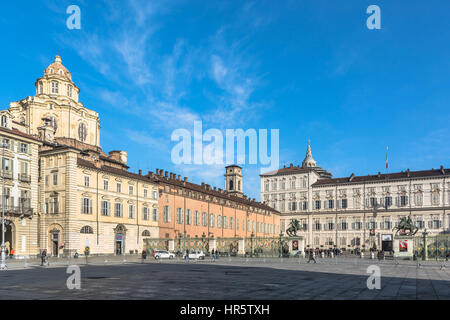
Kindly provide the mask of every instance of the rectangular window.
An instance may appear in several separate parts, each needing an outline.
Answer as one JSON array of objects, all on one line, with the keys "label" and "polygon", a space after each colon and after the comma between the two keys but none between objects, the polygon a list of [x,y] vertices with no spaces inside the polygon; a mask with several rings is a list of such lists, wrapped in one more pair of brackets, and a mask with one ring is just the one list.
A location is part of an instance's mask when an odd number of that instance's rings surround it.
[{"label": "rectangular window", "polygon": [[170,222],[170,211],[169,206],[164,206],[163,209],[163,214],[164,222]]},{"label": "rectangular window", "polygon": [[132,187],[134,186],[129,186],[129,195],[133,195],[134,188]]},{"label": "rectangular window", "polygon": [[121,193],[121,183],[117,183],[116,188],[117,193]]},{"label": "rectangular window", "polygon": [[118,217],[122,217],[122,204],[120,203],[115,203],[115,216]]},{"label": "rectangular window", "polygon": [[71,85],[67,85],[67,94],[70,98],[72,95],[72,86]]},{"label": "rectangular window", "polygon": [[223,217],[223,227],[224,229],[228,228],[228,217],[224,216]]},{"label": "rectangular window", "polygon": [[175,209],[177,210],[176,215],[176,221],[178,224],[182,224],[183,222],[183,210],[184,209],[180,208]]},{"label": "rectangular window", "polygon": [[218,215],[217,220],[217,226],[218,228],[222,228],[222,225],[223,219],[221,215]]},{"label": "rectangular window", "polygon": [[202,226],[206,227],[207,225],[207,214],[206,212],[202,212]]},{"label": "rectangular window", "polygon": [[342,199],[341,202],[341,206],[344,210],[345,209],[348,207],[347,200],[348,199]]},{"label": "rectangular window", "polygon": [[143,207],[142,210],[142,219],[145,220],[149,220],[149,208],[147,207]]},{"label": "rectangular window", "polygon": [[318,210],[321,208],[321,201],[320,200],[316,200],[315,203],[315,209]]},{"label": "rectangular window", "polygon": [[108,180],[103,180],[103,190],[108,190],[108,184],[109,184]]},{"label": "rectangular window", "polygon": [[51,84],[52,89],[52,93],[58,93],[58,82],[54,81],[52,81]]},{"label": "rectangular window", "polygon": [[190,209],[187,209],[186,212],[186,223],[187,225],[191,225],[192,223],[192,213]]},{"label": "rectangular window", "polygon": [[29,152],[28,151],[28,145],[24,143],[20,143],[20,152],[25,153]]},{"label": "rectangular window", "polygon": [[408,204],[408,196],[401,196],[400,199],[400,205],[403,206],[407,206]]},{"label": "rectangular window", "polygon": [[90,179],[89,176],[84,176],[84,185],[85,187],[89,187],[90,183]]},{"label": "rectangular window", "polygon": [[109,216],[110,214],[110,202],[108,201],[102,201],[101,204],[101,214],[105,216]]},{"label": "rectangular window", "polygon": [[156,200],[158,199],[158,192],[157,191],[153,191],[153,199]]},{"label": "rectangular window", "polygon": [[57,185],[58,183],[58,174],[56,173],[54,174],[53,175],[53,185]]},{"label": "rectangular window", "polygon": [[328,207],[329,209],[333,209],[334,207],[334,200],[328,200]]},{"label": "rectangular window", "polygon": [[148,196],[148,190],[146,189],[144,189],[143,194],[144,192],[144,197],[147,198]]},{"label": "rectangular window", "polygon": [[214,227],[214,225],[215,219],[214,214],[210,214],[210,227]]},{"label": "rectangular window", "polygon": [[152,213],[152,217],[153,221],[158,221],[158,210],[157,208],[153,208]]},{"label": "rectangular window", "polygon": [[80,211],[84,214],[92,214],[92,200],[88,198],[82,198],[82,211]]},{"label": "rectangular window", "polygon": [[129,218],[134,219],[135,217],[135,206],[133,205],[129,205]]},{"label": "rectangular window", "polygon": [[200,224],[200,216],[198,211],[195,211],[194,214],[194,224],[195,226],[199,226]]}]

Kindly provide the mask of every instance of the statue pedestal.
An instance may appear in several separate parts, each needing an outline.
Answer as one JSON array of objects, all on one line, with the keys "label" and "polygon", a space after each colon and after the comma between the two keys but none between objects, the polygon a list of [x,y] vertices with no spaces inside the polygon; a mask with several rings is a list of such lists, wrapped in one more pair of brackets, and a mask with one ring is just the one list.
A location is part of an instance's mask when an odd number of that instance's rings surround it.
[{"label": "statue pedestal", "polygon": [[413,258],[414,252],[413,254],[414,246],[414,240],[412,236],[395,236],[394,239],[393,246],[394,254],[394,258],[401,259],[408,259],[412,260]]}]

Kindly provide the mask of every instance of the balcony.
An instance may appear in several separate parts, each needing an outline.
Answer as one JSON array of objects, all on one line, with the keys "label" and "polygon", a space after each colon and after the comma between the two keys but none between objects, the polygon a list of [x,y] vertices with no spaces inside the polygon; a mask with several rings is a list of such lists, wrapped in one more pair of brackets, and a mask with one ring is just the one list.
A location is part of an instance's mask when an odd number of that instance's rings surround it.
[{"label": "balcony", "polygon": [[31,181],[31,175],[26,174],[22,173],[19,174],[19,179],[20,181],[30,183]]},{"label": "balcony", "polygon": [[5,178],[6,179],[11,179],[13,178],[13,174],[11,170],[0,170],[0,176]]}]

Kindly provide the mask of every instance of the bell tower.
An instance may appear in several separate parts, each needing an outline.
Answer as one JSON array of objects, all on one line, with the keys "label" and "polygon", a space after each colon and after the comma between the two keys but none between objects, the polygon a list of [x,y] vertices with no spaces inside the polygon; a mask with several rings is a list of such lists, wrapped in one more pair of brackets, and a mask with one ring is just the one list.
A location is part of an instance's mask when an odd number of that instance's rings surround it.
[{"label": "bell tower", "polygon": [[241,196],[243,195],[243,183],[242,168],[239,166],[235,165],[231,165],[226,167],[225,168],[226,172],[224,176],[225,176],[225,190],[230,194]]}]

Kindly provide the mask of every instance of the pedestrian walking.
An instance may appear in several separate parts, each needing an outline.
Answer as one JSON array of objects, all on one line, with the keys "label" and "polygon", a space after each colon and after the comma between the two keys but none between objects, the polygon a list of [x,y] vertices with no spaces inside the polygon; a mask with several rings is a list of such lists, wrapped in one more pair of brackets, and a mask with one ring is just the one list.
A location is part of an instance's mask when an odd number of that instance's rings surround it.
[{"label": "pedestrian walking", "polygon": [[142,262],[143,264],[145,259],[146,261],[147,254],[146,250],[143,250],[142,253]]},{"label": "pedestrian walking", "polygon": [[310,250],[309,254],[309,258],[308,263],[312,260],[314,261],[315,264],[316,262],[316,261],[314,257],[314,253],[313,250]]},{"label": "pedestrian walking", "polygon": [[44,265],[46,261],[46,257],[47,253],[46,255],[46,250],[44,249],[41,254],[41,266],[45,266]]}]

